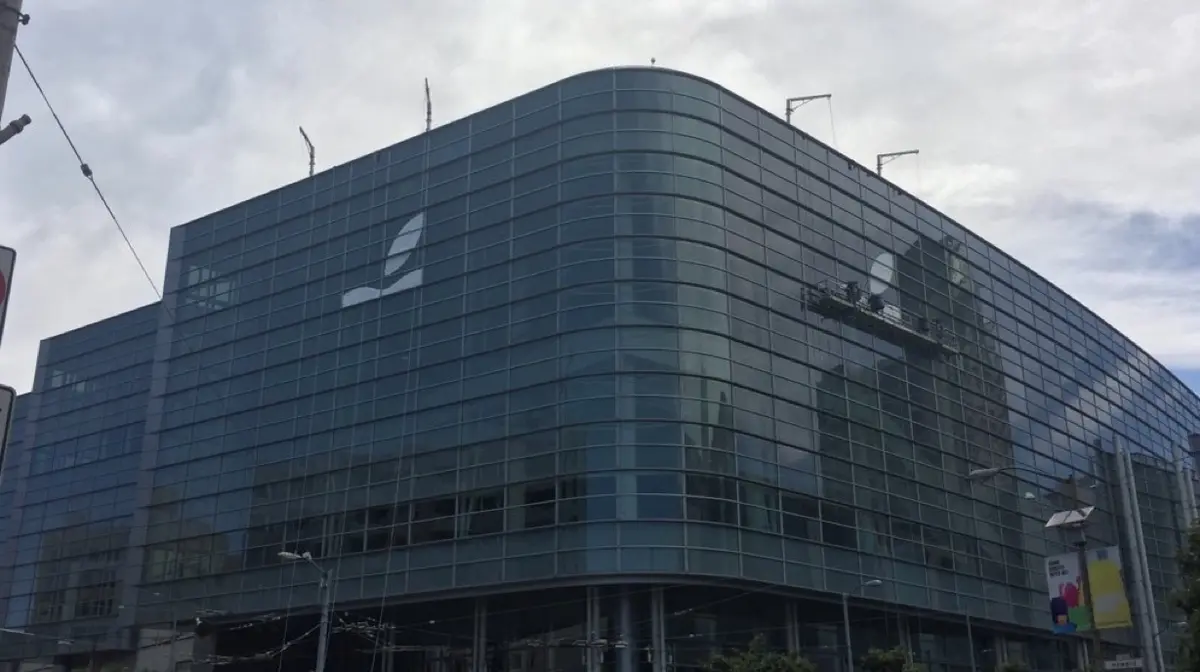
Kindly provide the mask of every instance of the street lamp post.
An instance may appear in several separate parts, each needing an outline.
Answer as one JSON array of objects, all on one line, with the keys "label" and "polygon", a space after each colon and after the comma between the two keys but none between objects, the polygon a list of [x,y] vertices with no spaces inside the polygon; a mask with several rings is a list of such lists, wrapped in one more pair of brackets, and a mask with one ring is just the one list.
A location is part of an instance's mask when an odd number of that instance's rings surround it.
[{"label": "street lamp post", "polygon": [[314,668],[314,672],[324,672],[328,652],[330,623],[333,599],[331,572],[315,562],[310,552],[297,553],[288,551],[280,551],[277,557],[290,561],[304,561],[313,566],[320,574],[319,592],[321,599],[321,609],[317,657]]},{"label": "street lamp post", "polygon": [[[1069,479],[1071,481],[1072,509],[1055,513],[1046,524],[1047,528],[1074,528],[1079,530],[1079,539],[1074,542],[1077,552],[1077,561],[1079,565],[1081,588],[1089,617],[1092,648],[1090,667],[1095,672],[1103,672],[1102,647],[1102,640],[1097,620],[1087,559],[1087,546],[1086,523],[1095,507],[1083,507],[1079,495],[1079,476],[1072,475]],[[1025,465],[1008,465],[999,467],[975,469],[967,474],[968,480],[979,481],[987,480],[1001,473],[1011,471],[1025,471],[1056,479],[1060,477]]]},{"label": "street lamp post", "polygon": [[[841,596],[844,633],[846,640],[846,652],[847,672],[853,672],[854,666],[854,660],[851,636],[851,624],[849,616],[849,601],[850,593],[844,591]],[[881,586],[883,582],[878,579],[871,579],[860,584],[854,591],[856,595],[866,588]]]}]

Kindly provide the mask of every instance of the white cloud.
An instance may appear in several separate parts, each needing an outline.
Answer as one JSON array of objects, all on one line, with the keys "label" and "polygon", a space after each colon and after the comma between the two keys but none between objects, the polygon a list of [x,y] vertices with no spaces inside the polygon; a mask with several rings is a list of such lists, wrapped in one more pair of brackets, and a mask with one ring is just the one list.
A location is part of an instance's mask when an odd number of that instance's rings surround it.
[{"label": "white cloud", "polygon": [[[776,112],[788,96],[832,92],[839,148],[868,166],[878,152],[918,147],[921,155],[889,164],[887,175],[1073,292],[1169,365],[1200,366],[1200,345],[1190,328],[1200,325],[1200,306],[1189,283],[1199,272],[1160,266],[1160,255],[1186,247],[1199,221],[1200,199],[1191,172],[1200,157],[1199,8],[1186,0],[1086,2],[1061,0],[1016,6],[987,0],[896,0],[886,3],[863,0],[641,0],[633,4],[598,0],[455,0],[418,4],[368,0],[333,5],[312,0],[277,0],[222,4],[134,1],[119,3],[81,2],[27,6],[35,20],[21,32],[20,42],[153,274],[160,281],[169,227],[304,176],[307,167],[298,124],[315,139],[320,167],[341,163],[414,134],[424,125],[422,78],[431,78],[437,124],[582,70],[650,61],[707,77]],[[154,297],[19,66],[14,69],[5,118],[28,112],[35,124],[0,150],[0,242],[20,249],[16,291],[0,356],[0,380],[28,389],[38,340],[149,302]],[[816,102],[796,112],[795,122],[827,142],[832,137],[827,110]],[[1138,234],[1134,213],[1157,215]]]}]

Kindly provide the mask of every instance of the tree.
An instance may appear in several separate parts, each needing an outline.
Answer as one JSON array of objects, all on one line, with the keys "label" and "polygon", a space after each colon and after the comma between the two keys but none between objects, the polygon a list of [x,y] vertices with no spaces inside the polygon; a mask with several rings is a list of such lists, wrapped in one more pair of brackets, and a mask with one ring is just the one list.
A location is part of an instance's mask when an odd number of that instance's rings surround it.
[{"label": "tree", "polygon": [[864,672],[916,672],[920,667],[909,662],[909,651],[900,645],[890,649],[884,649],[872,648],[863,656],[860,662]]},{"label": "tree", "polygon": [[1186,634],[1181,635],[1179,642],[1179,653],[1180,659],[1176,669],[1182,672],[1200,672],[1200,524],[1193,525],[1181,550],[1179,556],[1181,587],[1175,598],[1176,606],[1182,611],[1187,624]]},{"label": "tree", "polygon": [[1008,661],[997,666],[997,672],[1030,672],[1029,667],[1024,662],[1018,661]]},{"label": "tree", "polygon": [[707,664],[706,669],[710,672],[817,672],[817,666],[796,652],[783,652],[772,650],[762,635],[755,635],[747,649],[734,653],[717,655]]}]

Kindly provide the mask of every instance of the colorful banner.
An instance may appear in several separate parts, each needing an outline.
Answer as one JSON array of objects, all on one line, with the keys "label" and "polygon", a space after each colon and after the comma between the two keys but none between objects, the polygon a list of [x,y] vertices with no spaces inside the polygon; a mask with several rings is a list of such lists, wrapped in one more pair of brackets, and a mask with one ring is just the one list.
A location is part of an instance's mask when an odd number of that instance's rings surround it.
[{"label": "colorful banner", "polygon": [[[1077,552],[1046,557],[1046,575],[1049,592],[1049,601],[1052,630],[1057,633],[1085,632],[1091,629],[1091,621],[1085,600]],[[1088,550],[1088,566],[1092,597],[1096,604],[1096,619],[1099,630],[1132,626],[1131,607],[1123,584],[1121,559],[1119,548],[1114,546]]]}]

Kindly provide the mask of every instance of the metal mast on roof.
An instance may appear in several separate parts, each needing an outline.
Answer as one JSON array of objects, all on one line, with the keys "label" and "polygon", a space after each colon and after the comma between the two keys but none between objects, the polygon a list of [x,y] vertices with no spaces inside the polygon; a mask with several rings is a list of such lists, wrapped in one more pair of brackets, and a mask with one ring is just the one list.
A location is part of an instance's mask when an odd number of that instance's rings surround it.
[{"label": "metal mast on roof", "polygon": [[791,124],[792,116],[796,110],[805,105],[816,100],[831,100],[832,94],[826,93],[826,94],[792,97],[786,99],[785,120],[788,124]]},{"label": "metal mast on roof", "polygon": [[894,152],[877,154],[877,174],[882,175],[883,166],[900,157],[910,155],[918,155],[920,150],[914,149],[913,149]]},{"label": "metal mast on roof", "polygon": [[425,131],[428,132],[431,130],[432,122],[432,105],[430,87],[428,78],[425,78],[424,82],[425,86],[426,119]]},{"label": "metal mast on roof", "polygon": [[299,127],[299,131],[306,146],[309,162],[309,177],[313,177],[315,170],[315,148],[309,137],[303,128],[304,127]]}]

